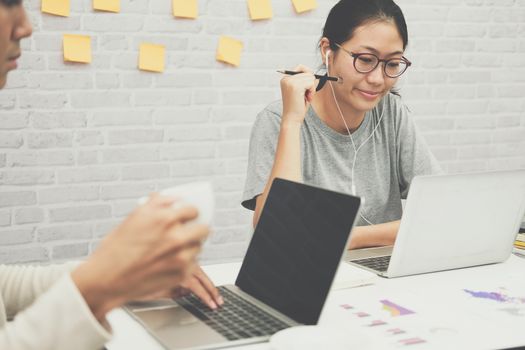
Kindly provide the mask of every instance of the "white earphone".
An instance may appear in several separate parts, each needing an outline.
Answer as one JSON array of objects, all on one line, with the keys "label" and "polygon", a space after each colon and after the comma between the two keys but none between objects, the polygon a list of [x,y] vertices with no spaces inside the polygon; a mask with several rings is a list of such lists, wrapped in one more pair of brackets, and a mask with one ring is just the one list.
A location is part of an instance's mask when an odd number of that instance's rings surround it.
[{"label": "white earphone", "polygon": [[[381,122],[383,117],[384,108],[382,109],[380,118],[377,124],[372,132],[364,142],[357,148],[355,144],[352,136],[343,115],[336,98],[333,86],[331,80],[329,83],[332,93],[333,98],[342,120],[344,124],[350,138],[354,151],[354,158],[352,164],[351,174],[352,188],[352,194],[357,196],[356,190],[354,174],[355,166],[357,160],[357,156],[359,151],[368,141],[374,134]],[[331,52],[332,51],[328,49],[325,54],[325,62],[327,70],[327,74],[330,75],[329,68],[329,62],[328,58]],[[364,216],[363,213],[364,210],[361,210],[360,215],[368,224],[373,225],[373,223]],[[365,199],[363,196],[362,201],[364,207]]]}]

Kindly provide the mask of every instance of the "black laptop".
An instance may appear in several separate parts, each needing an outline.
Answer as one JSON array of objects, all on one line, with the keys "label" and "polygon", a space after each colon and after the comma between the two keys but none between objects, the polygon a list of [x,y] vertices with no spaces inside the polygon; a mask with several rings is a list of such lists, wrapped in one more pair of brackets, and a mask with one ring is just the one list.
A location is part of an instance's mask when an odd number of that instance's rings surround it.
[{"label": "black laptop", "polygon": [[360,198],[278,178],[273,182],[259,221],[252,238],[235,284],[218,287],[226,303],[219,310],[211,310],[193,295],[174,300],[130,305],[126,308],[166,349],[208,349],[234,346],[267,341],[269,337],[280,330],[302,324],[311,325],[317,324],[324,304],[348,241],[360,204]]}]

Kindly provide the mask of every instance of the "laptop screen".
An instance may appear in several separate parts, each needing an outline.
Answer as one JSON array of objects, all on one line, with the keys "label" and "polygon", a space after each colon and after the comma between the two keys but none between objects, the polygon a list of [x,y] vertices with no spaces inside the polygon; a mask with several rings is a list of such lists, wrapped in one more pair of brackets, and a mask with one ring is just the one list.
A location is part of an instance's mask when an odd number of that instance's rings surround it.
[{"label": "laptop screen", "polygon": [[359,198],[281,179],[275,179],[273,183],[259,221],[252,238],[235,284],[242,290],[299,323],[311,325],[317,323],[343,253],[360,204]]}]

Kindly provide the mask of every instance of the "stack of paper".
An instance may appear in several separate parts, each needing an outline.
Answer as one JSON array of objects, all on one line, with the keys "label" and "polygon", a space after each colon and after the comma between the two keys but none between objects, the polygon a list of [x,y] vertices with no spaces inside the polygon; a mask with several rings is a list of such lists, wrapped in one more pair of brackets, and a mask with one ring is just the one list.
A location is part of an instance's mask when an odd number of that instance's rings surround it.
[{"label": "stack of paper", "polygon": [[521,256],[525,257],[525,218],[524,216],[522,222],[520,226],[519,232],[514,243],[514,248],[513,252]]},{"label": "stack of paper", "polygon": [[525,256],[525,233],[518,233],[518,234],[514,243],[514,253],[524,256]]},{"label": "stack of paper", "polygon": [[514,247],[513,252],[519,256],[520,256],[525,258],[525,215],[520,226],[519,232],[514,243]]}]

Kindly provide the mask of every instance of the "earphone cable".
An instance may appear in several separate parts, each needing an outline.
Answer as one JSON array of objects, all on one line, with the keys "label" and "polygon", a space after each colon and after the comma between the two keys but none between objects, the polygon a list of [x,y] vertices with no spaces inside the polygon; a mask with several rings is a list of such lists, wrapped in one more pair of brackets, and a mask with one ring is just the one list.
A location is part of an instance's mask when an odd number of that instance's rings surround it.
[{"label": "earphone cable", "polygon": [[[381,122],[383,118],[384,114],[384,107],[382,108],[380,117],[377,124],[374,128],[372,132],[359,147],[356,148],[356,146],[349,128],[344,117],[336,98],[335,92],[331,81],[329,84],[335,104],[349,136],[354,152],[354,156],[352,164],[351,173],[351,181],[352,191],[353,195],[357,195],[354,173],[357,160],[357,156],[359,151],[369,140],[375,133]],[[361,211],[360,216],[370,225],[374,224],[364,216]],[[326,64],[328,76],[329,74],[328,52],[325,57],[326,59]]]}]

